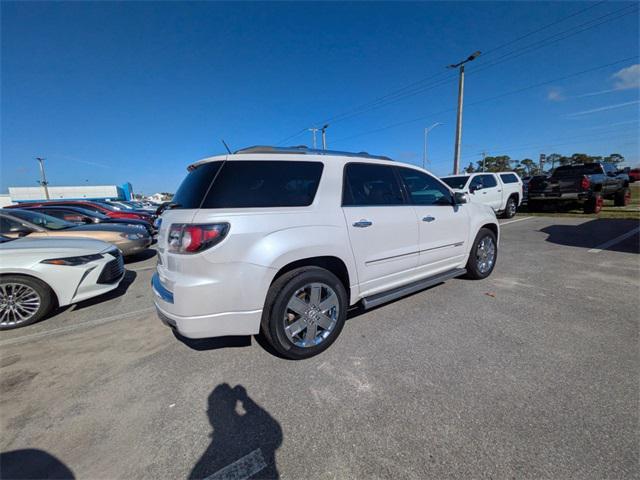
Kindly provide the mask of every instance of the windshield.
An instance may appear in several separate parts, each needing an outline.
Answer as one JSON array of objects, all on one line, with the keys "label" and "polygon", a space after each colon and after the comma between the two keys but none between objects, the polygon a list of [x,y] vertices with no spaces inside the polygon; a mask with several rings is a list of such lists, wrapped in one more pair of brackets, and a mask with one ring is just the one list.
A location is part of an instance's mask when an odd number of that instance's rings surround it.
[{"label": "windshield", "polygon": [[43,228],[50,230],[62,230],[77,226],[75,224],[44,214],[37,212],[23,210],[12,210],[11,215]]},{"label": "windshield", "polygon": [[450,188],[455,189],[463,189],[465,186],[470,176],[455,176],[453,177],[444,177],[440,179],[447,184]]},{"label": "windshield", "polygon": [[87,208],[81,207],[83,208],[75,208],[75,207],[71,210],[66,210],[69,211],[74,212],[103,220],[109,219],[109,217],[101,212],[97,210],[92,210]]}]

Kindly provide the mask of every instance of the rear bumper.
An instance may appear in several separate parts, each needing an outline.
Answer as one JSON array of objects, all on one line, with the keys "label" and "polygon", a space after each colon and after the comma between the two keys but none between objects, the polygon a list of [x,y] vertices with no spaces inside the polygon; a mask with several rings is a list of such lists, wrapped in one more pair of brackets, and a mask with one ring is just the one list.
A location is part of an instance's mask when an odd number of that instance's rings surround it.
[{"label": "rear bumper", "polygon": [[217,311],[202,315],[185,314],[197,311],[196,304],[205,305],[207,309],[213,309],[211,301],[216,299],[218,291],[219,285],[215,280],[206,285],[191,286],[188,288],[180,287],[177,292],[172,291],[163,284],[158,273],[155,273],[151,280],[154,296],[154,301],[159,318],[164,324],[169,326],[186,338],[199,338],[220,337],[228,335],[256,335],[260,330],[260,322],[262,318],[262,308],[236,311],[225,311],[224,304],[224,296],[218,297],[215,303],[223,307]]}]

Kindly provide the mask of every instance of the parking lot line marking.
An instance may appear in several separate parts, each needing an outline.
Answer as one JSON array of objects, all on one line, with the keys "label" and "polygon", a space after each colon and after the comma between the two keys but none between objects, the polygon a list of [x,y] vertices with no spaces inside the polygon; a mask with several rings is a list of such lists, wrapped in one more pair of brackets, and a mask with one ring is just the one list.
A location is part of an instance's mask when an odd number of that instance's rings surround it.
[{"label": "parking lot line marking", "polygon": [[506,221],[508,222],[503,222],[499,224],[500,226],[507,225],[509,224],[527,220],[534,218],[536,217],[529,216],[531,217],[527,217],[519,218],[514,220]]},{"label": "parking lot line marking", "polygon": [[624,234],[614,238],[608,241],[587,251],[590,253],[599,253],[599,252],[625,240],[640,232],[640,227],[638,227]]},{"label": "parking lot line marking", "polygon": [[4,346],[11,345],[62,333],[66,333],[81,328],[98,325],[114,321],[134,315],[150,312],[155,310],[155,306],[142,309],[94,320],[84,322],[54,329],[47,331],[16,337],[2,341],[0,341],[0,346]]},{"label": "parking lot line marking", "polygon": [[225,467],[211,475],[205,478],[205,480],[246,480],[260,471],[267,466],[265,462],[260,447],[231,464]]}]

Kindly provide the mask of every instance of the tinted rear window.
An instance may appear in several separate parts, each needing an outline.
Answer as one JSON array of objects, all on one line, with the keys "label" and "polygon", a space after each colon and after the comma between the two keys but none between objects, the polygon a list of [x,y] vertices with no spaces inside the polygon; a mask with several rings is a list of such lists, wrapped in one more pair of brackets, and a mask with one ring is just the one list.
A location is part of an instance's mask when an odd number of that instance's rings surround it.
[{"label": "tinted rear window", "polygon": [[223,164],[219,162],[205,163],[191,171],[181,185],[173,199],[173,203],[178,204],[178,208],[239,208],[308,206],[313,202],[321,177],[323,166],[322,162],[265,161],[228,161]]},{"label": "tinted rear window", "polygon": [[600,164],[584,164],[586,165],[565,166],[561,166],[556,168],[553,173],[553,177],[564,177],[571,176],[588,175],[593,174],[604,173]]},{"label": "tinted rear window", "polygon": [[505,184],[510,183],[517,183],[518,181],[517,177],[513,174],[500,174],[501,179]]},{"label": "tinted rear window", "polygon": [[222,162],[209,162],[201,165],[190,171],[181,184],[173,198],[172,203],[176,204],[176,208],[182,208],[186,209],[199,208],[204,198],[208,191],[212,181],[221,166]]}]

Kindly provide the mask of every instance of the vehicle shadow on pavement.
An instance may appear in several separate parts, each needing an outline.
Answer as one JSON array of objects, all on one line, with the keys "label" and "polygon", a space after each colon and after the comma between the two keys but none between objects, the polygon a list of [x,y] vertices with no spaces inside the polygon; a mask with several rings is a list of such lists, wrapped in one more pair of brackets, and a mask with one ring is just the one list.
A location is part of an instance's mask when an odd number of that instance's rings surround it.
[{"label": "vehicle shadow on pavement", "polygon": [[0,470],[2,479],[13,479],[17,480],[30,479],[74,479],[75,477],[72,471],[62,462],[54,456],[42,450],[36,449],[23,449],[10,451],[0,453]]},{"label": "vehicle shadow on pavement", "polygon": [[188,338],[181,335],[174,330],[172,330],[175,338],[190,348],[199,351],[213,350],[225,348],[244,347],[251,346],[251,336],[231,336],[195,339]]},{"label": "vehicle shadow on pavement", "polygon": [[[628,219],[597,219],[577,225],[551,225],[540,230],[548,235],[546,241],[560,245],[590,249],[597,248],[601,250],[640,254],[640,245],[637,230],[640,225],[639,221]],[[612,244],[607,243],[615,239],[620,239]],[[627,235],[627,238],[619,238]]]},{"label": "vehicle shadow on pavement", "polygon": [[250,398],[242,384],[232,388],[228,383],[221,383],[209,394],[207,414],[213,430],[210,444],[190,473],[189,479],[245,479],[250,478],[279,479],[275,456],[276,450],[282,445],[283,433],[280,424],[265,410]]}]

